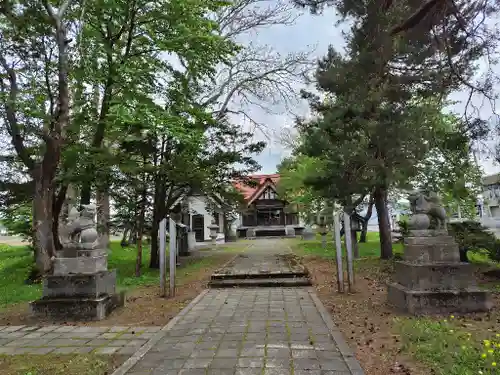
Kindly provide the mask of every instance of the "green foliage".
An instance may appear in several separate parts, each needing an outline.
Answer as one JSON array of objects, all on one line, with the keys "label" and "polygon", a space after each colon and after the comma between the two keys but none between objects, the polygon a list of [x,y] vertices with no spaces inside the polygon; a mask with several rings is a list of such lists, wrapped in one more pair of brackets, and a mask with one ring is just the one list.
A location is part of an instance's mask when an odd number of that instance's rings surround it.
[{"label": "green foliage", "polygon": [[464,130],[465,125],[457,116],[449,115],[443,115],[435,119],[439,124],[434,141],[434,147],[430,149],[425,158],[418,166],[418,172],[414,179],[414,185],[421,189],[438,192],[449,212],[457,212],[459,205],[463,217],[473,219],[476,215],[476,203],[478,194],[482,192],[481,177],[481,171],[471,152],[471,139]]},{"label": "green foliage", "polygon": [[398,320],[396,325],[403,343],[403,349],[411,354],[419,361],[427,365],[437,375],[473,375],[477,374],[490,375],[498,374],[500,363],[500,332],[488,332],[488,339],[482,339],[464,329],[465,325],[455,322],[454,316],[449,316],[451,318],[438,321],[427,318],[411,318]]},{"label": "green foliage", "polygon": [[309,224],[316,223],[323,208],[328,205],[327,201],[315,192],[311,186],[306,185],[306,181],[312,175],[321,170],[320,160],[316,158],[302,155],[283,160],[278,167],[278,172],[281,176],[277,186],[278,194],[289,202],[296,205],[303,220]]},{"label": "green foliage", "polygon": [[33,234],[32,227],[32,205],[25,203],[18,204],[11,204],[5,207],[0,213],[0,220],[2,224],[7,230],[10,235],[14,235],[21,236],[22,238],[31,242]]},{"label": "green foliage", "polygon": [[397,223],[398,226],[402,235],[404,236],[408,234],[409,232],[409,226],[408,217],[402,217]]},{"label": "green foliage", "polygon": [[451,233],[455,238],[459,245],[459,248],[463,259],[467,251],[478,252],[486,251],[491,260],[500,261],[500,241],[490,232],[478,222],[472,221],[465,221],[463,222],[449,223],[449,229]]}]

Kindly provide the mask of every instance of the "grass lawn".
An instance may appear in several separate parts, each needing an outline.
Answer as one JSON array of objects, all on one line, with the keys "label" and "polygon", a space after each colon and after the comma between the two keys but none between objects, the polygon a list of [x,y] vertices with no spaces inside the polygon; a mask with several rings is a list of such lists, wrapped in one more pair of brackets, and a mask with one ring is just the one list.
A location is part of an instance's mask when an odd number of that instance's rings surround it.
[{"label": "grass lawn", "polygon": [[[444,317],[409,317],[401,315],[386,304],[386,282],[392,275],[394,262],[379,260],[380,250],[378,233],[368,233],[368,242],[359,244],[360,258],[355,261],[356,294],[336,294],[335,244],[329,239],[326,248],[322,247],[321,240],[303,241],[296,239],[289,240],[289,244],[298,255],[305,256],[304,261],[311,272],[319,297],[331,312],[332,316],[354,349],[366,372],[374,375],[391,373],[402,374],[467,375],[500,375],[500,299],[498,295],[493,296],[495,308],[489,313]],[[500,280],[483,278],[483,271],[495,269],[500,265],[489,259],[485,253],[475,253],[469,252],[469,260],[473,263],[482,286],[500,291]],[[403,250],[402,244],[393,244],[394,254],[402,254]]]},{"label": "grass lawn", "polygon": [[[41,284],[29,285],[25,284],[25,280],[29,273],[33,258],[32,252],[25,246],[15,246],[0,244],[0,309],[13,304],[35,300],[41,296]],[[132,247],[122,248],[118,242],[111,242],[108,260],[108,269],[117,269],[117,286],[119,290],[130,289],[143,286],[156,285],[159,283],[159,270],[149,269],[150,250],[149,247],[145,247],[143,253],[143,258],[142,275],[139,277],[135,277],[136,248]],[[180,279],[187,275],[194,273],[212,264],[212,257],[205,257],[187,260],[187,263],[180,267],[177,274]]]},{"label": "grass lawn", "polygon": [[10,356],[0,356],[0,373],[3,375],[106,375],[111,373],[122,361],[113,356],[81,355],[54,355],[48,354],[44,355],[30,356],[28,361],[24,355]]},{"label": "grass lawn", "polygon": [[[310,241],[303,241],[299,239],[294,239],[290,240],[290,245],[297,254],[302,255],[313,255],[328,258],[336,258],[335,245],[330,233],[328,236],[327,246],[323,249],[320,237]],[[372,257],[376,257],[380,256],[379,233],[377,232],[367,232],[367,243],[358,243],[360,258]],[[393,250],[395,254],[402,254],[403,250],[402,244],[393,244]],[[346,256],[346,250],[343,244],[343,255]]]},{"label": "grass lawn", "polygon": [[412,318],[396,319],[395,328],[400,334],[404,350],[412,354],[415,359],[433,369],[435,374],[444,375],[474,375],[478,374],[489,375],[500,374],[500,324],[489,328],[483,327],[479,333],[472,324],[468,324],[460,317],[451,316],[446,319]]}]

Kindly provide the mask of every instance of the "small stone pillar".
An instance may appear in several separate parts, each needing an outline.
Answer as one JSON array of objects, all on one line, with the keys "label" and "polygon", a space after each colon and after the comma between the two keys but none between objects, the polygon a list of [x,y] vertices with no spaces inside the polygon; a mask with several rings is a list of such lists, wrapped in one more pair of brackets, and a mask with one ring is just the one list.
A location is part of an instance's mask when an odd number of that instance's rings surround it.
[{"label": "small stone pillar", "polygon": [[[478,288],[473,272],[472,265],[460,262],[459,249],[454,237],[450,236],[446,228],[446,217],[444,209],[434,195],[427,196],[422,193],[411,194],[409,199],[412,204],[413,215],[409,221],[410,232],[404,239],[404,250],[403,261],[396,262],[395,269],[395,281],[388,285],[388,302],[400,310],[416,315],[423,315],[480,312],[489,311],[492,307],[491,293]],[[431,219],[435,219],[438,227],[430,230]]]},{"label": "small stone pillar", "polygon": [[210,231],[210,235],[212,246],[216,246],[217,232],[219,228],[219,227],[215,222],[215,220],[212,220],[212,222],[208,227],[208,228]]},{"label": "small stone pillar", "polygon": [[302,233],[302,240],[314,240],[315,238],[315,234],[312,229],[310,225],[306,225]]},{"label": "small stone pillar", "polygon": [[43,281],[43,293],[41,299],[31,302],[30,306],[32,314],[36,317],[63,320],[83,321],[92,320],[102,320],[115,308],[124,304],[124,293],[116,294],[116,270],[107,270],[107,248],[101,248],[95,222],[95,205],[86,205],[80,214],[74,207],[70,212],[68,225],[61,228],[63,249],[57,252],[57,256],[53,260],[53,274],[45,277]]},{"label": "small stone pillar", "polygon": [[322,234],[321,235],[322,248],[326,248],[326,240],[327,240],[326,236],[328,232],[325,221],[325,218],[322,216],[320,219],[318,226],[318,233]]}]

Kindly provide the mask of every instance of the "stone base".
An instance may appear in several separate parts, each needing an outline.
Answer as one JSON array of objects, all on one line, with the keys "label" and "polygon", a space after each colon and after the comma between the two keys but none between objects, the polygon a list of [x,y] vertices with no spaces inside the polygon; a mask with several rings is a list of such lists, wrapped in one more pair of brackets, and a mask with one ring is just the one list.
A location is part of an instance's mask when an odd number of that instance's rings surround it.
[{"label": "stone base", "polygon": [[295,237],[296,233],[295,235],[295,228],[290,226],[286,226],[285,229],[286,237]]},{"label": "stone base", "polygon": [[54,275],[49,275],[44,278],[43,283],[43,297],[52,298],[87,298],[96,299],[103,295],[114,295],[116,282],[116,269],[109,271],[103,271],[91,274]]},{"label": "stone base", "polygon": [[98,298],[51,298],[47,297],[31,302],[30,307],[32,315],[36,318],[71,321],[79,321],[104,320],[114,309],[124,305],[125,297],[125,292],[113,295],[105,295]]},{"label": "stone base", "polygon": [[107,271],[107,256],[105,253],[104,255],[90,256],[85,256],[65,258],[54,258],[54,269],[53,274],[56,275],[81,274],[92,274],[98,272]]},{"label": "stone base", "polygon": [[485,312],[491,310],[493,306],[490,293],[484,290],[473,288],[458,290],[418,291],[410,290],[399,284],[395,283],[388,284],[388,302],[398,309],[414,315],[430,315],[460,313]]},{"label": "stone base", "polygon": [[411,290],[425,291],[426,290],[459,290],[476,287],[476,282],[473,270],[472,265],[467,263],[414,263],[404,261],[395,263],[395,276],[394,281],[402,286]]}]

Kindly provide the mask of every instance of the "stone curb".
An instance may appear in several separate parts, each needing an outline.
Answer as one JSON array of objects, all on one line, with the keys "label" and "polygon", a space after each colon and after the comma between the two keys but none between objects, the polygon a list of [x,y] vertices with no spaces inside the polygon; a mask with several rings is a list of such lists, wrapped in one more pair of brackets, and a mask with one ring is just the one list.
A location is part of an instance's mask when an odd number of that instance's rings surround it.
[{"label": "stone curb", "polygon": [[174,327],[177,322],[181,318],[193,308],[209,291],[208,289],[202,292],[196,297],[183,309],[173,318],[158,332],[118,368],[110,375],[124,375],[151,350],[156,343],[160,340]]},{"label": "stone curb", "polygon": [[335,324],[332,319],[330,315],[316,294],[314,290],[309,290],[309,294],[315,305],[323,320],[327,326],[338,348],[352,375],[365,375],[364,371],[355,357],[354,353],[345,340],[342,333]]}]

